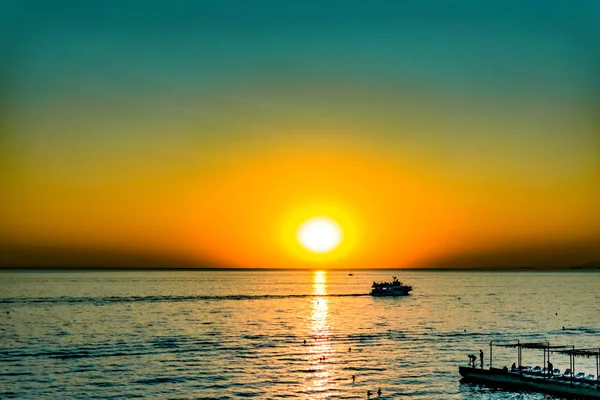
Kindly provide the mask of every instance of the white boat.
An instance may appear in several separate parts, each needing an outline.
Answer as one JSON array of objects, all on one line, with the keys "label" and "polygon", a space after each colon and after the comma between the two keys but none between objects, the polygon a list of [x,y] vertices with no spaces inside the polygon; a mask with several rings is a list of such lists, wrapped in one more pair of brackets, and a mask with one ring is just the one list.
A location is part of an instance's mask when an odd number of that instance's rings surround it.
[{"label": "white boat", "polygon": [[412,286],[405,285],[394,276],[392,282],[373,282],[372,288],[371,295],[376,296],[407,296],[412,290]]}]

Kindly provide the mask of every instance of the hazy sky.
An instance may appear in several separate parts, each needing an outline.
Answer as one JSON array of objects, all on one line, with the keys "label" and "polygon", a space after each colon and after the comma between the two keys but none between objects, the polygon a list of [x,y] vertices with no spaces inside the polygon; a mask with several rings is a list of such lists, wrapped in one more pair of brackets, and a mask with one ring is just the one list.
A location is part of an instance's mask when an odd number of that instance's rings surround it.
[{"label": "hazy sky", "polygon": [[[600,3],[596,1],[249,1],[4,1],[0,6],[0,265],[129,265],[144,266],[207,265],[255,267],[355,267],[571,265],[600,257]],[[326,215],[340,222],[346,239],[340,250],[327,259],[312,258],[299,249],[293,234],[299,223],[313,215]]]}]

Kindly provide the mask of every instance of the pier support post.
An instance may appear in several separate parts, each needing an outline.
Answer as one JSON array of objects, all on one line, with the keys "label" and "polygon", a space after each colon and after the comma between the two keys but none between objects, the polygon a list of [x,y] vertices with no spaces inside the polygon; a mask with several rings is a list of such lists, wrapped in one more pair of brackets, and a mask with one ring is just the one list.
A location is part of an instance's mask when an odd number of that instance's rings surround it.
[{"label": "pier support post", "polygon": [[600,388],[600,348],[598,348],[598,354],[596,354],[596,386],[599,390]]},{"label": "pier support post", "polygon": [[518,358],[518,364],[519,374],[522,375],[522,364],[521,347],[520,342],[521,341],[517,340]]},{"label": "pier support post", "polygon": [[[543,351],[543,362],[542,373],[544,368],[548,369],[545,367],[547,366],[546,361],[546,348],[544,348]],[[545,377],[544,378],[545,380]]]},{"label": "pier support post", "polygon": [[575,373],[575,356],[573,352],[571,354],[572,363],[571,378],[571,384],[573,384],[574,377]]}]

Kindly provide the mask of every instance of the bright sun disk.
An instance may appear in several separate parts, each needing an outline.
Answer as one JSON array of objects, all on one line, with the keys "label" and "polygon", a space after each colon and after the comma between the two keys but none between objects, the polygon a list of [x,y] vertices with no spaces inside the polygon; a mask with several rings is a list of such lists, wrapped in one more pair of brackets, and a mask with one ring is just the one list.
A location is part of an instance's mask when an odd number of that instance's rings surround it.
[{"label": "bright sun disk", "polygon": [[342,237],[342,232],[338,224],[329,218],[325,217],[314,217],[301,224],[297,232],[297,238],[300,244],[306,249],[315,253],[326,253],[336,248],[341,243]]}]

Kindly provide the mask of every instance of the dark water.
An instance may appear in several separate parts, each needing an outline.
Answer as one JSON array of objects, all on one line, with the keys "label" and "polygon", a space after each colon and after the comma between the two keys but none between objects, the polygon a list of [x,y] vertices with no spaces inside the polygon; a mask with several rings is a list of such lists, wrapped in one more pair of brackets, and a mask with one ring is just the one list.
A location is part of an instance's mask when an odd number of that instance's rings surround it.
[{"label": "dark water", "polygon": [[[366,398],[367,390],[382,389],[382,398],[447,399],[543,399],[551,396],[507,392],[459,382],[458,366],[467,364],[467,355],[484,349],[487,366],[490,340],[516,339],[593,347],[600,347],[600,273],[564,273],[400,272],[365,271],[316,273],[307,271],[282,272],[192,271],[188,272],[0,273],[0,396],[4,398],[174,398]],[[415,287],[413,296],[402,298],[373,298],[365,295],[373,280],[391,280],[392,273]],[[516,358],[513,350],[499,350],[494,352],[494,366],[510,365]],[[542,353],[524,352],[525,364],[542,365]],[[578,369],[595,374],[595,360],[578,359]],[[568,358],[556,355],[552,361],[557,368],[568,368]]]}]

